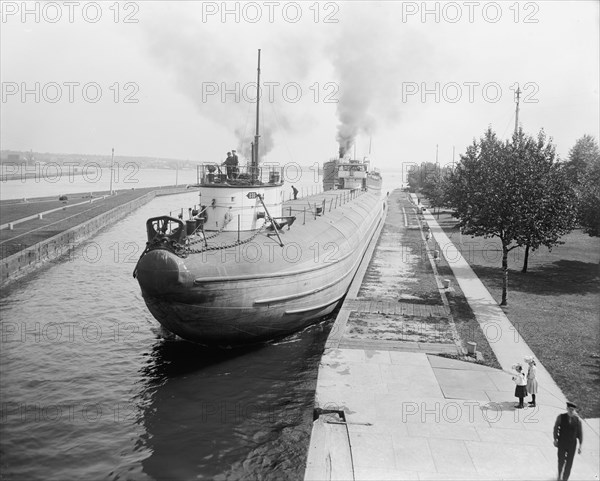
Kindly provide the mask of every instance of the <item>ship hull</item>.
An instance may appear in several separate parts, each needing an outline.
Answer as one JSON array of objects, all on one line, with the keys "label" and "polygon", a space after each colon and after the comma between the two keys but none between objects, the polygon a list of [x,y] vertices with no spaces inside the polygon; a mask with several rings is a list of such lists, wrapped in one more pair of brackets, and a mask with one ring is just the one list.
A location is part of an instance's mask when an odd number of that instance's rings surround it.
[{"label": "ship hull", "polygon": [[200,304],[196,305],[171,302],[151,297],[145,298],[146,304],[151,312],[165,328],[185,339],[204,345],[224,347],[244,345],[263,342],[279,338],[300,330],[333,311],[338,301],[330,302],[327,306],[318,308],[299,314],[286,314],[286,307],[242,307],[232,308],[212,307]]},{"label": "ship hull", "polygon": [[301,329],[332,312],[345,295],[368,247],[383,222],[385,211],[385,199],[381,199],[378,192],[365,193],[335,209],[331,209],[334,197],[344,193],[325,194],[331,196],[330,210],[323,215],[294,224],[289,231],[280,233],[285,247],[280,247],[272,236],[259,238],[229,251],[196,253],[184,258],[162,249],[153,250],[141,258],[137,268],[137,275],[147,307],[153,315],[165,328],[183,338],[200,344],[225,347],[258,343],[281,337]]}]

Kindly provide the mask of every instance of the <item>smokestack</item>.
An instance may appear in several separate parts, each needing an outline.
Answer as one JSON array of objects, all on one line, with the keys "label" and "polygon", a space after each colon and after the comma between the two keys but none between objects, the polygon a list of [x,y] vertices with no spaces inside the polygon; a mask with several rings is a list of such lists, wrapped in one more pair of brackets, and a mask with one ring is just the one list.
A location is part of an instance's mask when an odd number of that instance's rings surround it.
[{"label": "smokestack", "polygon": [[340,138],[338,135],[339,147],[339,157],[342,158],[349,152],[354,143],[354,138]]}]

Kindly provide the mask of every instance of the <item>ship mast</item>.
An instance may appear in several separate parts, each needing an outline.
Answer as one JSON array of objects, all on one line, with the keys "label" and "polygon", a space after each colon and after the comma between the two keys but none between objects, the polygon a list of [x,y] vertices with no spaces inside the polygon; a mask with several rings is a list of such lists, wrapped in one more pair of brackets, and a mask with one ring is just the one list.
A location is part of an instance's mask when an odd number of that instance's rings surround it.
[{"label": "ship mast", "polygon": [[253,150],[254,154],[253,159],[253,176],[258,174],[259,154],[259,110],[260,88],[260,54],[262,50],[258,49],[258,57],[257,80],[257,88],[256,111],[256,129],[254,141],[254,146]]}]

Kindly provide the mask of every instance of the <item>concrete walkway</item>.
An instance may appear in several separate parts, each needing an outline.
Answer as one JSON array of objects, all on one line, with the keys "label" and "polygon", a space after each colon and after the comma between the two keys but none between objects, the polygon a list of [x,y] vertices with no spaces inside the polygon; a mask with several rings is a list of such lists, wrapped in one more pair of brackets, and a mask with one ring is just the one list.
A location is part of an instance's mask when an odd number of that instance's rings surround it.
[{"label": "concrete walkway", "polygon": [[[437,356],[407,345],[407,341],[363,342],[355,338],[348,343],[347,315],[335,324],[320,365],[316,396],[316,412],[318,419],[314,422],[305,475],[306,480],[330,479],[556,479],[556,450],[552,443],[552,429],[557,415],[564,411],[565,397],[546,370],[538,363],[539,391],[537,408],[515,409],[514,384],[507,373],[484,366]],[[430,215],[425,214],[425,218],[452,269],[500,363],[505,369],[533,354],[485,288]],[[599,479],[600,452],[597,419],[584,423],[583,455],[576,455],[570,479]],[[388,221],[402,208],[412,218],[416,218],[416,208],[408,203],[402,193],[395,191],[390,198]],[[356,298],[351,298],[349,310],[358,303]],[[362,284],[362,276],[357,276],[356,283]],[[401,228],[398,235],[401,244],[403,232]]]}]

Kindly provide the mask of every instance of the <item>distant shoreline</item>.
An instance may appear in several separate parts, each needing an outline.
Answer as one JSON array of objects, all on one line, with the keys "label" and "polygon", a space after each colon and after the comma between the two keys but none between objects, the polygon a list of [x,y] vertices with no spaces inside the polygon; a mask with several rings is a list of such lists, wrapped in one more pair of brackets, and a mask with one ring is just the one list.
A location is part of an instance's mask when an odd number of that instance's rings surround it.
[{"label": "distant shoreline", "polygon": [[[30,179],[49,180],[52,182],[58,181],[63,177],[68,178],[77,176],[78,177],[90,174],[82,169],[78,169],[77,171],[70,169],[62,173],[62,169],[56,171],[54,170],[47,173],[42,169],[39,169],[35,171],[27,171],[23,170],[28,166],[20,166],[21,171],[14,173],[4,173],[0,172],[0,182],[5,182],[19,180],[24,181]],[[196,169],[188,168],[173,169],[169,168],[142,167],[138,170],[151,171],[156,171],[175,172],[178,170],[182,172],[189,171],[196,171]],[[110,167],[102,167],[101,165],[100,169],[110,171]],[[56,167],[62,167],[64,166],[58,165]],[[123,170],[121,166],[121,171]]]},{"label": "distant shoreline", "polygon": [[[38,172],[23,172],[15,174],[0,174],[0,182],[5,182],[13,180],[23,180],[35,178],[44,179],[49,179],[60,178],[60,176],[52,175],[44,175]],[[70,172],[68,176],[79,176],[83,175],[83,172]]]}]

